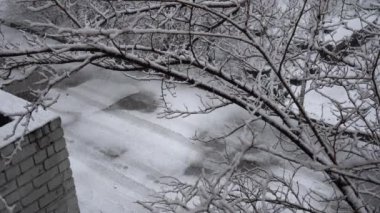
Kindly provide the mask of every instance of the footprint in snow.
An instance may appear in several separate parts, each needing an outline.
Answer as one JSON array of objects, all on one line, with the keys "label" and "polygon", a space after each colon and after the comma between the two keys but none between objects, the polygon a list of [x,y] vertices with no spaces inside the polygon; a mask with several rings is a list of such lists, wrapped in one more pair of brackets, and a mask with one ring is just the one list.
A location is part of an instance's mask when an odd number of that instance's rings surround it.
[{"label": "footprint in snow", "polygon": [[119,157],[125,153],[126,151],[126,149],[121,148],[117,147],[111,148],[113,147],[108,147],[104,149],[100,149],[99,151],[106,156],[112,159],[118,158]]},{"label": "footprint in snow", "polygon": [[134,110],[149,113],[154,112],[158,107],[158,102],[155,98],[154,94],[149,92],[142,91],[125,97],[119,100],[108,107],[104,110],[118,110],[122,109],[129,110]]}]

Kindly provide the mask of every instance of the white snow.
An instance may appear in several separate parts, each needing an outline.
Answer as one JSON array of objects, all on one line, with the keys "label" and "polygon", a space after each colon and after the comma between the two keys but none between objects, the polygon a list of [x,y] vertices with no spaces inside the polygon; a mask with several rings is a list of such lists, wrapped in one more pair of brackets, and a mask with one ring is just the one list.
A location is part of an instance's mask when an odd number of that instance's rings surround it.
[{"label": "white snow", "polygon": [[[172,176],[191,181],[194,177],[184,175],[186,169],[192,165],[208,165],[205,161],[212,160],[213,151],[188,139],[197,131],[213,135],[224,132],[226,126],[244,118],[245,114],[240,111],[235,107],[229,107],[219,110],[207,115],[199,115],[168,120],[157,118],[158,109],[151,113],[129,110],[118,109],[108,110],[109,106],[124,97],[144,91],[149,91],[159,98],[160,84],[153,82],[139,82],[125,78],[122,74],[90,69],[86,69],[83,73],[87,74],[92,78],[81,84],[65,89],[65,86],[54,90],[51,95],[62,94],[57,104],[53,105],[52,110],[61,115],[68,145],[75,183],[79,200],[79,204],[82,212],[144,212],[141,206],[135,204],[136,200],[146,200],[149,196],[160,190],[159,179],[164,176]],[[325,186],[320,184],[320,177],[314,173],[312,177],[303,171],[296,176],[301,188],[300,193],[304,193],[307,188],[312,187],[324,194],[329,194]],[[184,103],[194,103],[188,107],[195,109],[199,91],[193,88],[183,87],[177,89],[177,94],[181,101],[170,98],[175,107],[182,107]],[[255,162],[272,170],[275,174],[282,174],[284,164],[275,159],[266,158],[264,153],[254,153],[251,157]],[[269,128],[261,127],[262,134],[257,140],[270,146],[275,143],[276,137]]]},{"label": "white snow", "polygon": [[[33,113],[32,118],[29,123],[27,127],[27,131],[25,133],[25,128],[21,125],[25,123],[27,119],[21,119],[19,127],[14,129],[16,124],[19,117],[15,116],[16,117],[11,117],[12,121],[6,124],[0,128],[0,147],[3,147],[12,142],[18,139],[26,133],[31,132],[58,117],[57,115],[47,110],[44,110],[40,108],[37,112]],[[29,104],[28,102],[4,91],[0,90],[0,113],[6,116],[21,113],[26,111],[25,107]],[[15,130],[14,134],[10,134],[14,131]]]},{"label": "white snow", "polygon": [[[109,73],[101,78],[97,77],[71,88],[65,89],[55,89],[50,95],[61,94],[61,98],[51,109],[61,116],[68,145],[75,183],[77,188],[81,211],[86,212],[142,212],[141,207],[134,203],[139,199],[145,199],[159,189],[158,181],[160,177],[169,175],[182,176],[185,170],[190,164],[199,160],[201,156],[201,150],[185,136],[178,132],[172,130],[168,127],[176,124],[186,130],[182,132],[194,133],[196,125],[187,123],[182,119],[162,121],[156,118],[156,112],[148,113],[118,109],[119,110],[104,110],[110,105],[122,98],[141,91],[143,85],[139,85],[117,73]],[[154,92],[153,88],[144,88],[144,90],[150,89]],[[86,72],[92,72],[89,68]]]},{"label": "white snow", "polygon": [[372,22],[376,20],[378,16],[379,15],[371,15],[359,18],[354,18],[347,20],[342,21],[337,18],[333,18],[330,23],[326,24],[325,27],[333,27],[334,31],[332,33],[324,35],[324,40],[327,41],[332,41],[337,42],[341,41],[346,38],[348,38],[355,32],[353,31],[358,31],[362,29],[368,25],[367,23],[363,22],[363,19],[368,22]]}]

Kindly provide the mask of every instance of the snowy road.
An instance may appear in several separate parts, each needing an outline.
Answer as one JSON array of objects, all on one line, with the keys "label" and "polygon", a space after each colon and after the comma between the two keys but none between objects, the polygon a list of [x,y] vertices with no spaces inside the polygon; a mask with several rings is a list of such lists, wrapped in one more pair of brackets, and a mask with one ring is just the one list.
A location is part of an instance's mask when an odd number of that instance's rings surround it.
[{"label": "snowy road", "polygon": [[61,96],[57,104],[53,106],[52,110],[61,115],[70,154],[70,158],[77,188],[80,205],[82,212],[141,212],[142,208],[133,202],[141,199],[145,199],[159,189],[158,179],[166,175],[182,176],[187,167],[200,159],[200,149],[181,134],[151,121],[156,119],[156,112],[146,113],[119,109],[113,110],[104,110],[109,106],[125,97],[140,92],[140,87],[130,84],[130,80],[124,79],[124,83],[120,83],[118,74],[108,72],[107,78],[90,80],[70,88],[62,87],[53,91],[51,95],[60,94]]}]

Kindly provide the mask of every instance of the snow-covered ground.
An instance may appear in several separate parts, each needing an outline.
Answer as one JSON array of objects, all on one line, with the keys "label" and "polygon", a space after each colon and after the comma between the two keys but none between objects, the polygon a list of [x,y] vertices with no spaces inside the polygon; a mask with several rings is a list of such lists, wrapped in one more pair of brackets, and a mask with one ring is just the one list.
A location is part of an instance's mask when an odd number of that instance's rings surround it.
[{"label": "snow-covered ground", "polygon": [[[211,131],[211,127],[216,130],[223,127],[226,120],[235,109],[227,109],[220,113],[207,116],[194,116],[169,120],[157,118],[157,113],[160,109],[146,111],[146,106],[137,100],[128,100],[136,102],[135,110],[123,109],[123,105],[115,105],[118,101],[132,96],[136,98],[141,97],[150,103],[158,102],[160,87],[160,83],[150,82],[138,82],[128,79],[119,73],[109,71],[89,68],[80,73],[82,82],[75,82],[76,76],[67,83],[52,91],[51,96],[60,95],[58,102],[51,109],[62,117],[67,142],[80,206],[82,212],[142,212],[143,208],[136,204],[136,200],[144,200],[161,188],[158,182],[161,177],[170,175],[175,177],[190,178],[194,172],[190,171],[196,165],[201,166],[205,148],[201,149],[202,144],[198,144],[188,139],[197,131]],[[178,91],[186,97],[186,101],[196,102],[197,97],[192,90],[184,88]],[[181,105],[177,100],[176,104]]]},{"label": "snow-covered ground", "polygon": [[[160,190],[160,178],[164,176],[171,176],[190,181],[201,171],[201,167],[210,167],[211,161],[219,156],[212,151],[224,152],[223,147],[208,147],[207,145],[189,140],[196,133],[214,135],[224,130],[228,124],[232,125],[244,119],[244,113],[235,107],[229,107],[219,110],[207,115],[197,115],[184,118],[168,119],[158,119],[159,106],[152,111],[152,105],[158,104],[160,95],[160,82],[142,82],[129,79],[119,73],[90,67],[80,73],[51,92],[52,97],[59,95],[58,103],[53,106],[51,110],[60,115],[62,119],[69,150],[71,163],[81,211],[85,213],[96,212],[144,212],[143,208],[134,202],[149,199],[149,196]],[[172,99],[172,103],[178,107],[185,105],[195,110],[199,101],[197,93],[201,92],[193,88],[182,87],[177,89],[178,99]],[[283,171],[284,164],[275,159],[265,157],[265,153],[258,152],[254,155],[248,156],[249,160],[280,175]],[[306,171],[296,176],[301,186],[306,188],[317,185],[319,180],[307,178],[312,176]],[[262,128],[259,140],[264,142],[269,146],[276,141],[274,136],[269,128]],[[314,188],[322,193],[327,193],[329,189],[320,185]]]}]

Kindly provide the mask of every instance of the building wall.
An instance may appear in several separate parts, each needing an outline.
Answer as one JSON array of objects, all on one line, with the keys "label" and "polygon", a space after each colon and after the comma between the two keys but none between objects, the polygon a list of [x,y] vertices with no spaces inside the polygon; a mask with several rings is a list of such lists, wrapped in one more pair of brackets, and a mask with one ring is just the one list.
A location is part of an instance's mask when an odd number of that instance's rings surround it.
[{"label": "building wall", "polygon": [[[0,194],[6,201],[9,206],[15,205],[14,213],[22,212],[29,213],[37,212],[72,213],[79,213],[78,203],[67,150],[60,118],[56,117],[24,136],[23,140],[16,139],[0,148],[1,157],[0,164]],[[21,150],[17,150],[16,154],[6,164],[7,158],[17,147],[17,143],[20,143]],[[8,211],[0,200],[0,213],[7,213]]]}]

